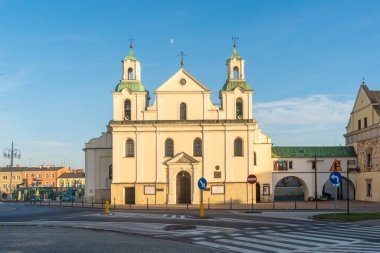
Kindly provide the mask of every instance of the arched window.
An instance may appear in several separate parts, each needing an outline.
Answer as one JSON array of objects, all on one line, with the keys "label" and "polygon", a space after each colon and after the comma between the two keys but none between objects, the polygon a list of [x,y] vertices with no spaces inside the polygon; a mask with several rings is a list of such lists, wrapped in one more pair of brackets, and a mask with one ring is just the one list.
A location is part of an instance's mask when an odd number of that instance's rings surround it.
[{"label": "arched window", "polygon": [[236,101],[236,118],[239,119],[243,119],[243,102],[241,98],[238,98]]},{"label": "arched window", "polygon": [[243,156],[243,142],[241,138],[236,138],[234,142],[234,156]]},{"label": "arched window", "polygon": [[256,152],[254,152],[254,166],[258,165],[257,164],[257,159]]},{"label": "arched window", "polygon": [[112,164],[109,166],[109,180],[112,180],[113,177]]},{"label": "arched window", "polygon": [[180,106],[180,120],[186,120],[187,118],[187,107],[186,103],[181,103]]},{"label": "arched window", "polygon": [[130,68],[128,70],[128,80],[133,80],[134,79],[133,74],[133,70],[134,69]]},{"label": "arched window", "polygon": [[124,115],[125,120],[130,120],[131,118],[131,102],[128,98],[127,100],[125,100],[124,106],[125,110]]},{"label": "arched window", "polygon": [[131,139],[127,139],[126,146],[126,156],[129,157],[134,157],[134,141]]},{"label": "arched window", "polygon": [[193,156],[202,156],[202,140],[200,138],[196,138],[193,142]]},{"label": "arched window", "polygon": [[165,156],[168,157],[172,157],[174,154],[174,143],[172,139],[167,139],[165,142]]},{"label": "arched window", "polygon": [[233,69],[233,79],[235,80],[239,79],[239,68],[235,66]]}]

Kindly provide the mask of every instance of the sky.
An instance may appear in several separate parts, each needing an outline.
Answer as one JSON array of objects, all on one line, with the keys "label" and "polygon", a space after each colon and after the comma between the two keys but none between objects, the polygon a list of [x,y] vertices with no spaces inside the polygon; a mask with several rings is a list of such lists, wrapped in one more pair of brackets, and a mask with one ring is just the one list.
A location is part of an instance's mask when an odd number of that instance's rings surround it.
[{"label": "sky", "polygon": [[[379,68],[380,54],[380,1],[373,0],[343,1],[336,0],[220,1],[203,0],[199,1],[69,1],[65,0],[39,1],[0,0],[0,149],[10,148],[13,140],[16,149],[21,150],[22,158],[14,163],[26,166],[44,164],[64,165],[79,168],[84,167],[84,145],[92,138],[100,136],[112,118],[112,92],[121,77],[121,61],[129,52],[129,38],[135,38],[135,54],[142,64],[142,81],[151,94],[180,68],[179,51],[185,51],[185,68],[212,91],[213,103],[219,103],[218,93],[226,79],[225,61],[232,53],[232,36],[238,36],[238,52],[245,60],[245,78],[254,90],[253,113],[263,131],[272,138],[273,144],[277,146],[295,145],[302,146],[344,145],[344,133],[354,101],[363,78],[371,90],[379,90],[380,80]],[[0,166],[9,165],[9,160],[1,157]]]}]

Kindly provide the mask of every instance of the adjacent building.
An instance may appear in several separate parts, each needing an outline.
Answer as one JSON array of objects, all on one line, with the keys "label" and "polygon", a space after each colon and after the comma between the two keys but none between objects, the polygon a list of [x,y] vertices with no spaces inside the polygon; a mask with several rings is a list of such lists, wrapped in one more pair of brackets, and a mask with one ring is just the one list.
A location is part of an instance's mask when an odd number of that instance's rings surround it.
[{"label": "adjacent building", "polygon": [[359,173],[357,173],[357,187],[358,189],[356,197],[359,200],[380,202],[380,91],[370,90],[363,80],[363,82],[359,89],[346,129],[346,134],[344,135],[346,139],[346,144],[354,147],[358,157],[358,165]]},{"label": "adjacent building", "polygon": [[85,173],[63,173],[58,178],[58,180],[57,184],[59,188],[84,188],[85,186]]},{"label": "adjacent building", "polygon": [[[274,200],[292,200],[288,197],[300,196],[300,200],[305,200],[326,197],[335,197],[335,188],[330,182],[329,177],[332,171],[330,170],[335,160],[337,160],[342,170],[340,172],[343,177],[343,181],[337,191],[337,199],[355,199],[356,191],[356,174],[353,173],[347,174],[348,169],[356,168],[357,164],[356,154],[354,148],[349,146],[309,147],[278,147],[274,146],[272,149],[273,169],[272,176],[274,195]],[[265,190],[269,192],[269,188]]]},{"label": "adjacent building", "polygon": [[22,172],[22,176],[25,180],[26,186],[29,186],[38,185],[38,187],[57,187],[57,178],[62,175],[60,174],[66,173],[70,173],[70,168],[65,167],[47,166],[45,167],[42,166],[38,167],[29,167],[25,168]]},{"label": "adjacent building", "polygon": [[3,194],[8,194],[14,191],[17,187],[23,183],[23,177],[22,173],[25,168],[21,167],[0,167],[0,193]]}]

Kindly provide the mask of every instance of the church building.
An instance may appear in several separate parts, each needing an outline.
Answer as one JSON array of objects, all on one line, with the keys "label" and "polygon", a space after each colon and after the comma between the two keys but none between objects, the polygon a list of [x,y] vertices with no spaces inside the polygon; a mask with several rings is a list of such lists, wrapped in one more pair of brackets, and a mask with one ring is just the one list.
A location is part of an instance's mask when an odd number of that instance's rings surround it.
[{"label": "church building", "polygon": [[153,105],[149,105],[150,96],[148,90],[144,87],[140,61],[136,58],[131,44],[129,53],[122,62],[123,70],[122,79],[117,85],[113,94],[113,118],[109,124],[112,135],[112,180],[110,180],[111,191],[111,200],[118,204],[145,204],[148,200],[149,204],[174,204],[187,203],[196,204],[200,202],[200,191],[197,185],[199,178],[204,177],[208,183],[203,197],[213,203],[223,203],[231,200],[235,203],[250,203],[251,193],[247,180],[248,174],[255,174],[258,179],[254,199],[267,198],[271,200],[271,194],[263,196],[261,187],[270,185],[272,178],[270,171],[272,167],[271,152],[271,139],[262,132],[252,114],[252,103],[253,89],[245,79],[245,61],[238,53],[235,45],[231,56],[227,61],[227,77],[219,92],[221,106],[214,104],[211,99],[211,91],[184,68],[182,62],[179,70],[155,90]]}]

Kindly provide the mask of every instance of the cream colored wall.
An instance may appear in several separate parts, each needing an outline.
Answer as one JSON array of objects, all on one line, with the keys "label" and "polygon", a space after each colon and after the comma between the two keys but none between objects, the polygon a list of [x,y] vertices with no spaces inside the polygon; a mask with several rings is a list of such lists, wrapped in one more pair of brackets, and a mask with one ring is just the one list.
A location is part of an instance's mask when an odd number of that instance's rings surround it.
[{"label": "cream colored wall", "polygon": [[[380,202],[380,171],[372,171],[370,172],[366,172],[358,173],[356,174],[357,180],[357,186],[358,190],[356,194],[357,200],[366,201],[376,202]],[[367,196],[367,182],[371,182],[372,186],[372,194],[371,196]]]}]

